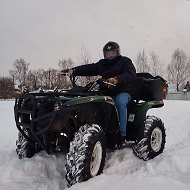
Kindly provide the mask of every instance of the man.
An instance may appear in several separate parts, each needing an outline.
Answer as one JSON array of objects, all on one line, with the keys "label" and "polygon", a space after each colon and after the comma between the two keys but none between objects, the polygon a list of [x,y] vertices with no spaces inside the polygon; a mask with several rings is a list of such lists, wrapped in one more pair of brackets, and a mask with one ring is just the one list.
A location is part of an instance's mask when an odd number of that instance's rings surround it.
[{"label": "man", "polygon": [[190,84],[188,80],[186,84],[184,87],[184,88],[186,91],[190,91]]},{"label": "man", "polygon": [[124,56],[120,55],[120,49],[119,45],[115,42],[109,41],[103,48],[104,59],[99,60],[97,63],[90,64],[78,66],[71,69],[66,70],[66,72],[73,73],[77,76],[92,76],[101,75],[103,80],[104,78],[108,84],[104,89],[107,88],[106,90],[113,99],[117,108],[119,117],[120,127],[120,131],[122,138],[122,142],[124,143],[125,142],[127,122],[127,105],[131,99],[130,91],[131,89],[132,81],[135,79],[136,75],[136,70],[131,60],[128,58]]}]

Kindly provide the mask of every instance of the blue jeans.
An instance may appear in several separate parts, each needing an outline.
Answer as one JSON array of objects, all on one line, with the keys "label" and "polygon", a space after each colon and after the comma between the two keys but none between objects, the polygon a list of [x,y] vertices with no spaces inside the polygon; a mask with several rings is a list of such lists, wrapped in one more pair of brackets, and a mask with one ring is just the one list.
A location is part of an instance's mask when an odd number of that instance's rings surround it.
[{"label": "blue jeans", "polygon": [[127,106],[129,102],[131,99],[131,95],[125,92],[121,93],[120,93],[112,97],[115,103],[116,107],[118,111],[120,126],[120,130],[121,136],[126,136],[127,120]]}]

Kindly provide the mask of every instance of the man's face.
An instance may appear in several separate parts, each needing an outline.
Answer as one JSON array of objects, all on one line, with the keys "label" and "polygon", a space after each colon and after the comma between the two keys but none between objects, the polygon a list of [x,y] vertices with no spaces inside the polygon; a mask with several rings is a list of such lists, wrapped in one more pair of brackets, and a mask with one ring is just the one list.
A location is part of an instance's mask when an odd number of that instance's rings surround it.
[{"label": "man's face", "polygon": [[110,51],[105,51],[104,54],[105,59],[112,59],[118,56],[118,50],[108,50]]}]

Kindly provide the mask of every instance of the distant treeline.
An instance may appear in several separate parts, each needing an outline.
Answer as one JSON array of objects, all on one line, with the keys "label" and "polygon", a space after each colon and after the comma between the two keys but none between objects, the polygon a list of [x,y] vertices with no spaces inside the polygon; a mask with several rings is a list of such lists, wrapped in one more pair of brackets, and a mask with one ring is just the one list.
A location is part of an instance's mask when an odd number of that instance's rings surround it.
[{"label": "distant treeline", "polygon": [[[30,63],[27,63],[24,58],[20,58],[15,60],[13,64],[13,69],[9,70],[9,76],[5,77],[0,77],[0,98],[2,99],[13,98],[19,93],[22,86],[25,85],[29,88],[30,91],[39,89],[40,88],[49,89],[53,89],[56,87],[60,89],[64,88],[65,89],[71,87],[71,83],[68,77],[66,77],[59,75],[60,71],[65,69],[74,67],[75,64],[72,59],[63,59],[58,62],[58,69],[51,68],[45,69],[30,70]],[[170,83],[174,84],[178,92],[181,86],[185,84],[190,77],[190,60],[186,54],[183,50],[178,48],[174,50],[172,55],[171,60],[167,65],[162,63],[158,55],[153,51],[149,55],[149,57],[146,55],[144,50],[138,52],[137,57],[134,63],[138,72],[148,72],[155,76],[159,75],[166,79]],[[91,63],[91,59],[87,50],[81,50],[81,59],[78,65]],[[79,77],[78,82],[83,85],[92,80],[94,80],[94,77]]]}]

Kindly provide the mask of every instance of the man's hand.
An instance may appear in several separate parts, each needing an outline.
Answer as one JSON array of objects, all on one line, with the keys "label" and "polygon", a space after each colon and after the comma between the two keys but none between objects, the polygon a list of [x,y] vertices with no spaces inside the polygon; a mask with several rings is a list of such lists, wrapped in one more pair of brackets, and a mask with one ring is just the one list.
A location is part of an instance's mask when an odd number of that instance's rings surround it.
[{"label": "man's hand", "polygon": [[117,82],[118,84],[118,79],[115,77],[111,77],[113,78],[109,78],[106,80],[106,84],[108,88],[112,88],[110,87],[116,86]]},{"label": "man's hand", "polygon": [[60,74],[66,76],[67,74],[72,75],[73,73],[73,69],[64,69],[66,70],[62,70],[61,69]]}]

